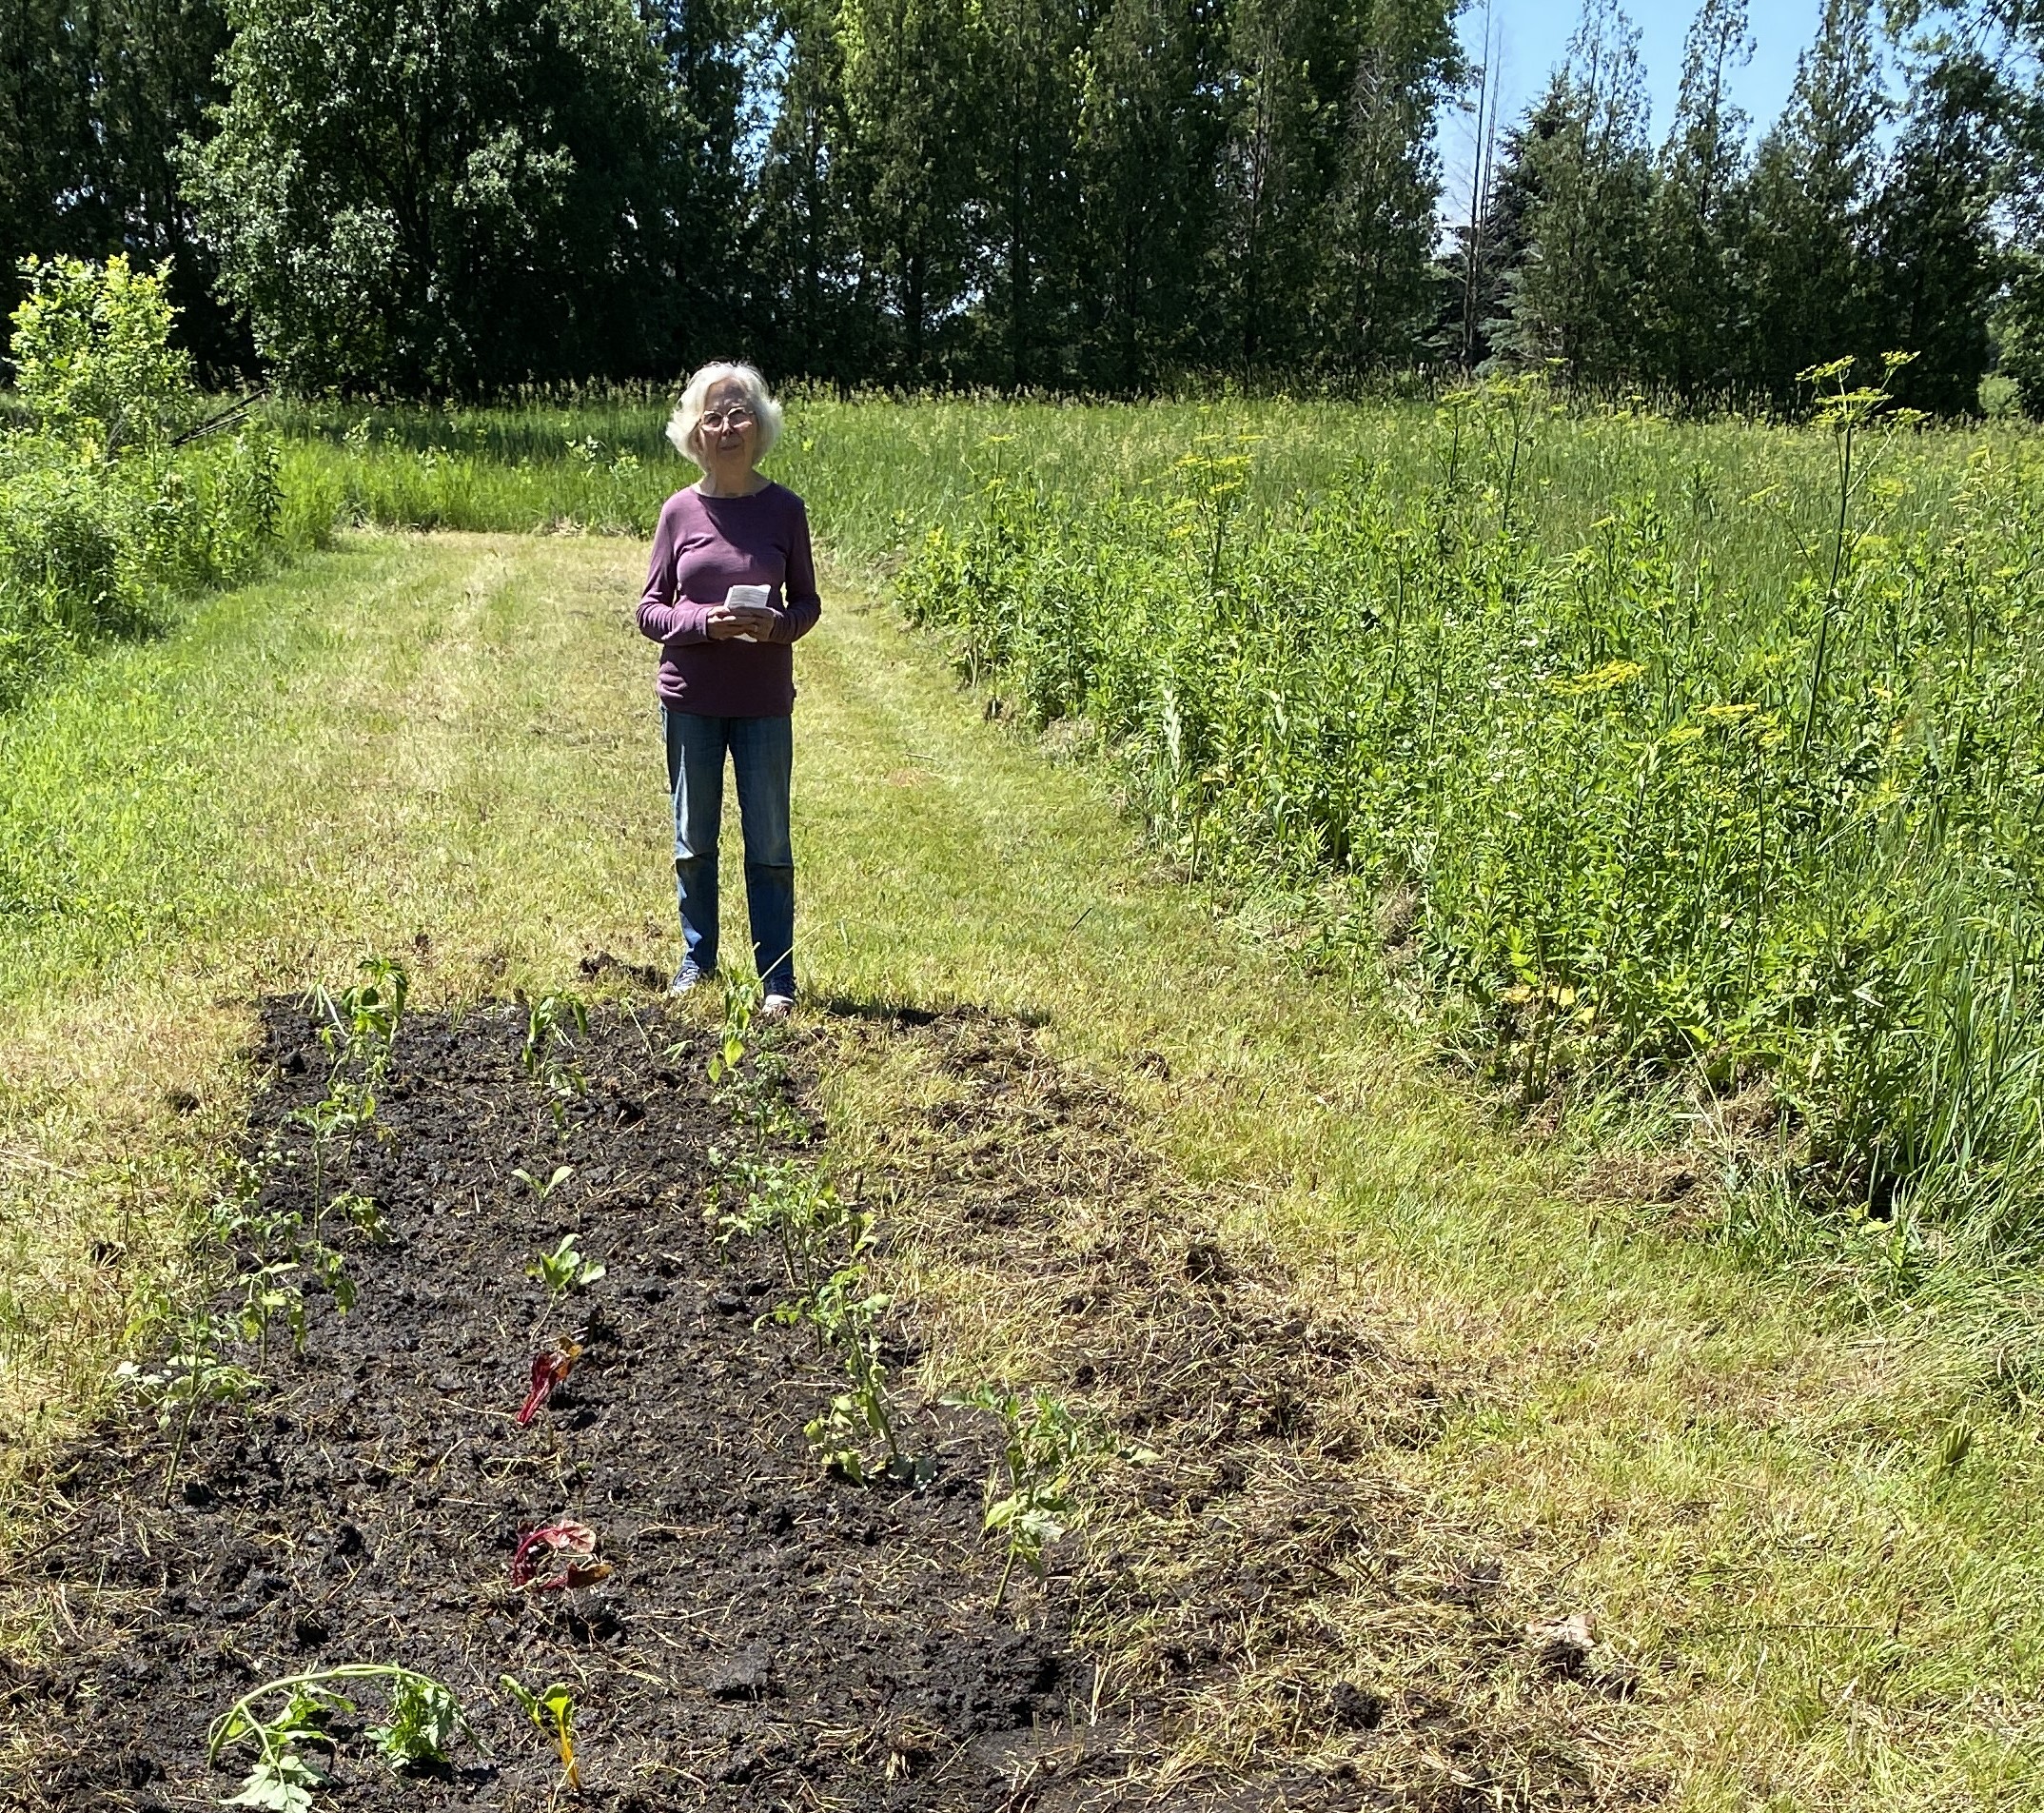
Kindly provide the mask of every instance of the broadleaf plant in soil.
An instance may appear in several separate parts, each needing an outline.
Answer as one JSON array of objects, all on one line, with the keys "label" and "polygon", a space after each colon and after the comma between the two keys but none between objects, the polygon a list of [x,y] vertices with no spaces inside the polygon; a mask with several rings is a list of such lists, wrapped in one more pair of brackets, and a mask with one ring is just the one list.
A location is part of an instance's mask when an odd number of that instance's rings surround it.
[{"label": "broadleaf plant in soil", "polygon": [[456,1734],[469,1729],[454,1694],[443,1683],[399,1664],[346,1664],[270,1680],[246,1693],[215,1722],[207,1737],[207,1762],[216,1764],[226,1750],[246,1742],[255,1744],[257,1754],[241,1790],[222,1804],[267,1809],[272,1813],[308,1813],[314,1793],[330,1772],[308,1759],[306,1751],[324,1749],[331,1756],[339,1744],[328,1724],[335,1715],[355,1713],[358,1702],[339,1689],[344,1685],[386,1685],[391,1694],[390,1722],[366,1733],[382,1755],[398,1767],[447,1762]]},{"label": "broadleaf plant in soil", "polygon": [[581,1782],[573,1741],[574,1693],[565,1684],[553,1684],[534,1694],[509,1674],[501,1676],[501,1685],[525,1711],[535,1726],[553,1737],[562,1768],[561,1788],[570,1793],[580,1792]]},{"label": "broadleaf plant in soil", "polygon": [[987,1483],[985,1530],[1004,1536],[1008,1553],[993,1603],[996,1608],[1004,1602],[1015,1564],[1020,1560],[1042,1581],[1046,1573],[1048,1550],[1068,1529],[1076,1486],[1109,1451],[1110,1446],[1093,1423],[1053,1396],[1039,1390],[1025,1395],[990,1384],[950,1403],[986,1411],[1000,1419],[1004,1437],[999,1465]]},{"label": "broadleaf plant in soil", "polygon": [[589,1025],[587,1004],[574,993],[549,994],[528,1007],[527,1030],[521,1054],[521,1067],[541,1091],[553,1119],[557,1139],[564,1130],[567,1104],[584,1094],[587,1082],[575,1054],[575,1039],[587,1037]]}]

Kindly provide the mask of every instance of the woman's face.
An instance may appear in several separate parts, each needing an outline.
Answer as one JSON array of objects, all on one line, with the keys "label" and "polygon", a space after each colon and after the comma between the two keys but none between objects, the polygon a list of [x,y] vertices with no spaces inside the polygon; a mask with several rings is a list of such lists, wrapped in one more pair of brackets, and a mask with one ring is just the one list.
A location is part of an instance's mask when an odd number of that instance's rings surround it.
[{"label": "woman's face", "polygon": [[723,379],[711,386],[697,433],[700,446],[725,469],[750,469],[756,457],[758,430],[745,384],[737,379]]}]

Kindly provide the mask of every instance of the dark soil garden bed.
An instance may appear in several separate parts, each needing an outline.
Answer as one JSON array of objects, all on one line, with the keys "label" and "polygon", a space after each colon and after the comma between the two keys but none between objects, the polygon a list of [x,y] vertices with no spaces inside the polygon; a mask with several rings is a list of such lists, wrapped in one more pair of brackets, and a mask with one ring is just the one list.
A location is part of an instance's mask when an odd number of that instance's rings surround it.
[{"label": "dark soil garden bed", "polygon": [[[239,1785],[247,1752],[207,1766],[207,1726],[257,1683],[343,1662],[397,1662],[447,1683],[476,1727],[447,1770],[398,1776],[361,1737],[384,1710],[376,1693],[338,1724],[334,1779],[318,1803],[344,1808],[541,1809],[556,1799],[561,1769],[552,1747],[499,1685],[501,1676],[572,1687],[585,1804],[602,1808],[1003,1806],[1086,1705],[1089,1679],[1042,1600],[990,1609],[1000,1557],[979,1531],[993,1431],[949,1412],[915,1410],[917,1446],[936,1462],[925,1488],[856,1487],[822,1476],[801,1430],[834,1383],[811,1335],[761,1322],[781,1282],[770,1252],[739,1242],[720,1251],[704,1216],[716,1148],[734,1133],[704,1074],[711,1039],[651,1012],[603,1011],[575,1054],[589,1085],[560,1127],[520,1064],[523,1009],[406,1020],[373,1135],[355,1139],[344,1182],[374,1198],[390,1227],[387,1245],[345,1242],[359,1300],[345,1317],[314,1292],[303,1355],[279,1337],[256,1392],[202,1410],[166,1494],[173,1443],[141,1409],[111,1421],[58,1479],[61,1501],[48,1547],[16,1563],[51,1608],[43,1663],[0,1679],[10,1723],[33,1755],[0,1784],[11,1807],[164,1809],[217,1803]],[[306,1135],[287,1116],[322,1093],[326,1066],[302,1008],[273,1007],[250,1152],[273,1149],[265,1199],[307,1192]],[[521,1533],[568,1515],[598,1530],[611,1576],[580,1591],[518,1591],[508,1570]],[[606,1275],[553,1316],[527,1265],[571,1231]],[[536,1347],[555,1329],[579,1332],[585,1350],[571,1377],[527,1428],[516,1423]],[[575,1169],[544,1201],[515,1171],[542,1179]]]}]

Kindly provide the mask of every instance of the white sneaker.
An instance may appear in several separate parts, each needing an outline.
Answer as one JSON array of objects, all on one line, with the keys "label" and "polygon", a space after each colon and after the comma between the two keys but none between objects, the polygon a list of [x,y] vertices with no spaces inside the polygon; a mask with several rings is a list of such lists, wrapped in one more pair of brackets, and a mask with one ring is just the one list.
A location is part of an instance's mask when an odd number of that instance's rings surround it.
[{"label": "white sneaker", "polygon": [[789,995],[770,992],[764,998],[759,1009],[759,1017],[769,1019],[777,1018],[788,1015],[795,1006],[795,998]]}]

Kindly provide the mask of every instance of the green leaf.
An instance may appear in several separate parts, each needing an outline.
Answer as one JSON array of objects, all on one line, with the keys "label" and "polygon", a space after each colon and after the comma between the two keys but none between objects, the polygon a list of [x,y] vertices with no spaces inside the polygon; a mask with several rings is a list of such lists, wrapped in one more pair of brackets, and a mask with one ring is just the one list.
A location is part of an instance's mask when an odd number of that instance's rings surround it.
[{"label": "green leaf", "polygon": [[308,1813],[312,1805],[312,1791],[326,1778],[294,1752],[286,1751],[258,1761],[251,1769],[240,1793],[222,1803],[226,1805],[268,1809],[270,1813]]}]

